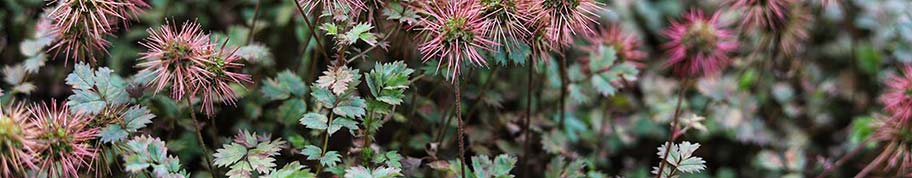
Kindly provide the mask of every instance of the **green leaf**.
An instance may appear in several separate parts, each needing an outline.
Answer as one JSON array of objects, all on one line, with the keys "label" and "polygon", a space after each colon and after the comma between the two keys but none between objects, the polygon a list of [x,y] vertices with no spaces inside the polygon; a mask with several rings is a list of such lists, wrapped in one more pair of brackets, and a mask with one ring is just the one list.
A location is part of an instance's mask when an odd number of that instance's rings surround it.
[{"label": "green leaf", "polygon": [[128,135],[129,133],[125,130],[119,125],[115,124],[111,124],[106,127],[100,130],[99,134],[100,140],[104,143],[111,143],[125,139]]},{"label": "green leaf", "polygon": [[344,178],[390,178],[394,177],[401,176],[400,169],[396,168],[380,167],[375,168],[374,170],[370,170],[362,166],[353,167],[345,170]]},{"label": "green leaf", "polygon": [[118,105],[128,102],[129,97],[126,91],[127,83],[120,76],[110,74],[114,71],[108,68],[104,67],[97,70],[95,75],[95,86],[100,95],[106,100],[108,105]]},{"label": "green leaf", "polygon": [[600,76],[594,76],[590,79],[592,83],[592,84],[599,92],[602,96],[610,96],[614,95],[617,90],[611,83]]},{"label": "green leaf", "polygon": [[145,106],[134,106],[124,112],[124,120],[126,124],[126,130],[130,132],[134,132],[145,127],[148,124],[152,122],[151,119],[155,118],[155,115],[150,112]]},{"label": "green leaf", "polygon": [[368,32],[374,27],[370,24],[364,23],[360,23],[347,32],[342,37],[343,42],[348,44],[352,44],[356,43],[359,39],[367,43],[372,46],[377,43],[377,39],[375,34]]},{"label": "green leaf", "polygon": [[331,108],[333,107],[336,101],[336,96],[332,94],[332,92],[325,88],[317,87],[312,85],[311,90],[311,94],[315,100],[323,105],[324,107]]},{"label": "green leaf", "polygon": [[253,171],[251,167],[247,161],[241,161],[231,166],[230,165],[230,170],[225,174],[230,178],[248,178],[252,177],[251,171]]},{"label": "green leaf", "polygon": [[214,155],[213,154],[214,160],[214,165],[221,167],[226,167],[231,165],[243,158],[247,153],[247,149],[243,146],[239,144],[235,143],[230,143],[232,144],[227,145],[222,148],[218,149]]},{"label": "green leaf", "polygon": [[280,169],[272,172],[271,174],[264,176],[270,178],[314,178],[317,177],[297,161],[296,161],[287,164]]},{"label": "green leaf", "polygon": [[359,97],[355,96],[349,100],[343,101],[336,106],[333,110],[334,113],[342,116],[355,118],[359,118],[365,115],[365,109],[367,105],[366,104],[365,100]]},{"label": "green leaf", "polygon": [[600,45],[597,53],[591,53],[590,58],[589,67],[591,71],[597,71],[605,67],[609,67],[613,65],[617,58],[616,56],[616,52],[614,48],[603,45]]},{"label": "green leaf", "polygon": [[331,135],[342,128],[343,127],[347,128],[352,134],[355,130],[359,130],[358,123],[350,119],[340,117],[333,120],[332,124],[329,128],[329,134]]},{"label": "green leaf", "polygon": [[335,167],[336,163],[341,162],[341,156],[335,151],[328,151],[323,153],[321,148],[311,145],[307,145],[302,151],[301,153],[306,156],[308,160],[319,160],[320,164],[326,167]]},{"label": "green leaf", "polygon": [[318,160],[320,160],[320,164],[326,167],[334,167],[338,164],[337,163],[341,162],[341,155],[336,151],[328,151]]},{"label": "green leaf", "polygon": [[303,150],[302,148],[301,154],[306,155],[308,160],[318,160],[320,157],[322,153],[322,149],[316,146],[312,145],[306,145]]},{"label": "green leaf", "polygon": [[327,36],[328,35],[332,35],[333,36],[338,35],[338,28],[335,24],[331,23],[323,23],[320,27],[321,30],[326,31]]},{"label": "green leaf", "polygon": [[23,62],[23,65],[26,71],[30,73],[37,73],[40,68],[44,66],[47,59],[47,55],[42,53],[35,56],[31,57],[30,57]]},{"label": "green leaf", "polygon": [[[652,174],[657,174],[661,171],[662,173],[662,177],[675,177],[679,175],[679,173],[696,173],[701,171],[706,168],[705,162],[702,158],[693,156],[693,153],[700,147],[700,143],[692,143],[685,141],[680,144],[670,144],[672,149],[667,149],[668,143],[662,144],[658,149],[658,155],[660,159],[665,155],[666,150],[670,150],[664,160],[670,166],[665,166],[664,170],[659,170],[658,167],[653,167]],[[674,169],[678,171],[671,171]]]},{"label": "green leaf", "polygon": [[402,61],[395,61],[397,62],[383,64],[377,63],[366,78],[367,83],[373,97],[382,102],[392,105],[397,105],[401,104],[404,90],[408,88],[410,83],[409,79],[409,75],[415,71],[406,66]]},{"label": "green leaf", "polygon": [[516,161],[517,163],[517,158],[509,155],[503,154],[501,154],[496,157],[494,161],[493,175],[495,176],[499,176],[508,175],[510,171],[514,168]]},{"label": "green leaf", "polygon": [[328,124],[328,119],[325,115],[316,113],[307,113],[300,119],[300,123],[306,127],[311,129],[322,130],[326,129]]},{"label": "green leaf", "polygon": [[266,173],[274,167],[277,165],[273,162],[275,162],[275,158],[269,157],[263,157],[253,156],[248,158],[249,163],[252,168],[258,172],[262,174]]},{"label": "green leaf", "polygon": [[74,94],[68,97],[67,105],[71,107],[73,112],[81,112],[92,115],[97,114],[105,107],[105,103],[99,95],[93,91],[80,89],[81,90],[74,90]]},{"label": "green leaf", "polygon": [[405,8],[398,3],[387,3],[390,5],[383,9],[383,15],[387,16],[387,20],[398,20],[399,23],[403,23],[412,24],[417,23],[419,18],[420,18],[415,11],[410,8]]},{"label": "green leaf", "polygon": [[66,84],[70,85],[74,88],[79,89],[91,89],[95,84],[95,74],[91,68],[87,64],[81,63],[76,64],[73,72],[69,74],[66,78]]},{"label": "green leaf", "polygon": [[151,166],[151,165],[146,158],[141,156],[142,155],[128,155],[130,156],[125,156],[125,159],[124,166],[127,172],[139,172]]}]

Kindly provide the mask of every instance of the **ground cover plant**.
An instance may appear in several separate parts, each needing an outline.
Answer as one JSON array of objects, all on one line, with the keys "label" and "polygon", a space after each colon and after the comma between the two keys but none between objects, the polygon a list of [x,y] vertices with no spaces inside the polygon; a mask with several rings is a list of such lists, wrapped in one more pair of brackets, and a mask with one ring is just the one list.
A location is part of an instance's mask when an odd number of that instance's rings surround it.
[{"label": "ground cover plant", "polygon": [[396,177],[545,177],[550,178],[597,177],[912,177],[912,0],[69,0],[7,0],[0,3],[0,66],[0,177],[272,177],[279,178],[306,177],[383,178]]}]

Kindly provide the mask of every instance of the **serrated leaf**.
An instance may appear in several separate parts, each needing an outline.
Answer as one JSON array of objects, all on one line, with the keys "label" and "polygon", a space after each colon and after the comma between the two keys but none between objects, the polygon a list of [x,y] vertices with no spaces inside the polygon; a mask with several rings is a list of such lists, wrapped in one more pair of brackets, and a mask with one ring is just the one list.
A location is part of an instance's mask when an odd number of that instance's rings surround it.
[{"label": "serrated leaf", "polygon": [[319,159],[321,154],[322,154],[322,149],[316,146],[312,145],[306,145],[303,150],[302,148],[301,154],[306,155],[308,160],[317,160]]},{"label": "serrated leaf", "polygon": [[40,68],[44,66],[47,59],[47,55],[42,53],[37,55],[30,57],[23,62],[23,65],[26,71],[30,73],[37,73]]},{"label": "serrated leaf", "polygon": [[93,115],[99,113],[104,107],[106,103],[102,99],[98,94],[92,91],[88,90],[81,90],[74,90],[74,94],[68,97],[67,105],[70,106],[73,112],[80,112]]},{"label": "serrated leaf", "polygon": [[306,127],[312,129],[323,130],[327,128],[328,124],[328,119],[325,115],[316,113],[307,113],[300,119],[300,123]]},{"label": "serrated leaf", "polygon": [[274,167],[276,166],[275,161],[275,159],[271,157],[249,157],[248,160],[251,167],[256,171],[262,174],[266,173]]},{"label": "serrated leaf", "polygon": [[320,27],[321,30],[325,31],[327,35],[338,35],[338,28],[335,24],[331,23],[323,23]]},{"label": "serrated leaf", "polygon": [[95,74],[91,68],[86,64],[80,63],[75,65],[74,71],[67,76],[65,80],[66,84],[70,85],[74,88],[79,89],[91,89],[95,84]]},{"label": "serrated leaf", "polygon": [[366,168],[361,166],[356,166],[358,167],[353,167],[346,170],[345,173],[344,178],[390,178],[394,177],[401,176],[400,169],[396,168],[380,167],[375,168],[374,170],[370,170]]},{"label": "serrated leaf", "polygon": [[326,167],[334,167],[338,164],[337,163],[341,162],[341,155],[336,151],[327,151],[319,160],[321,165],[322,165]]},{"label": "serrated leaf", "polygon": [[128,135],[129,133],[125,130],[119,125],[115,124],[111,124],[106,127],[100,130],[99,134],[100,140],[104,143],[111,143],[125,139]]},{"label": "serrated leaf", "polygon": [[214,165],[221,167],[225,167],[233,164],[243,158],[247,153],[247,149],[243,146],[239,144],[235,143],[230,143],[232,144],[227,145],[223,148],[218,149],[214,155],[213,153],[214,161]]},{"label": "serrated leaf", "polygon": [[617,90],[611,83],[600,76],[594,76],[589,80],[593,83],[592,84],[599,92],[602,96],[611,96],[615,94]]},{"label": "serrated leaf", "polygon": [[698,157],[691,157],[681,161],[677,166],[677,169],[683,173],[696,173],[701,171],[706,168],[705,163],[705,162],[702,158]]},{"label": "serrated leaf", "polygon": [[349,68],[346,66],[344,67],[331,68],[328,70],[323,72],[323,75],[318,78],[316,82],[316,86],[322,88],[331,90],[334,95],[338,96],[343,94],[347,91],[355,87],[360,79],[360,74]]},{"label": "serrated leaf", "polygon": [[499,176],[508,175],[509,173],[514,167],[517,161],[517,158],[509,155],[503,154],[496,156],[494,163],[493,174],[495,177]]},{"label": "serrated leaf", "polygon": [[26,69],[21,65],[15,65],[13,66],[6,66],[3,68],[4,80],[7,84],[14,85],[18,85],[24,81],[27,72]]},{"label": "serrated leaf", "polygon": [[403,91],[409,87],[409,75],[415,71],[410,69],[401,61],[391,63],[383,64],[377,63],[366,78],[367,83],[373,97],[382,102],[392,105],[400,105],[404,96]]},{"label": "serrated leaf", "polygon": [[366,104],[365,100],[358,97],[354,97],[349,100],[344,101],[338,104],[333,110],[334,113],[342,116],[354,118],[359,118],[365,115],[365,109],[367,105]]},{"label": "serrated leaf", "polygon": [[230,178],[248,178],[252,177],[251,171],[253,171],[251,168],[250,164],[246,161],[241,161],[236,164],[235,164],[229,168],[231,169],[225,174]]},{"label": "serrated leaf", "polygon": [[131,172],[139,172],[151,166],[148,161],[143,157],[139,155],[130,155],[125,158],[124,166],[126,171]]},{"label": "serrated leaf", "polygon": [[125,129],[130,132],[134,132],[145,127],[148,124],[152,122],[151,120],[156,116],[150,112],[145,106],[134,106],[124,112],[124,120],[126,124]]},{"label": "serrated leaf", "polygon": [[272,172],[271,174],[264,176],[270,178],[313,178],[317,177],[302,165],[296,161],[287,164],[280,169]]},{"label": "serrated leaf", "polygon": [[358,123],[350,119],[344,118],[337,118],[333,120],[332,124],[329,128],[329,134],[331,135],[337,131],[344,127],[348,129],[349,129],[350,132],[354,132],[354,131],[359,129],[358,124]]},{"label": "serrated leaf", "polygon": [[125,103],[128,101],[129,97],[126,91],[127,84],[121,77],[112,74],[114,70],[104,67],[99,69],[95,73],[95,86],[97,89],[99,95],[103,97],[107,104],[112,105],[117,105]]},{"label": "serrated leaf", "polygon": [[610,67],[614,63],[617,58],[616,56],[616,52],[614,48],[603,45],[600,45],[597,53],[591,53],[590,56],[589,68],[593,71],[597,71],[605,67]]},{"label": "serrated leaf", "polygon": [[359,39],[373,46],[377,43],[375,34],[369,32],[373,27],[372,25],[365,23],[360,23],[356,25],[342,36],[342,42],[349,44],[355,44]]},{"label": "serrated leaf", "polygon": [[323,105],[324,107],[331,108],[333,107],[336,101],[336,96],[332,94],[332,92],[327,89],[319,87],[313,86],[311,88],[311,94],[315,100]]}]

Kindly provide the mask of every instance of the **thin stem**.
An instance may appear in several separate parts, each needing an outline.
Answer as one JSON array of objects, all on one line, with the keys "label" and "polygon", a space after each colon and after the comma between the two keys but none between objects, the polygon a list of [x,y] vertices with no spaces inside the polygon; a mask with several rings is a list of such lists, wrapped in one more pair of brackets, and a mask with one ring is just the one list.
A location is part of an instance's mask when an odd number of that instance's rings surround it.
[{"label": "thin stem", "polygon": [[[375,121],[373,119],[374,112],[375,111],[371,110],[368,112],[368,116],[364,119],[364,125],[365,129],[364,138],[365,139],[364,144],[362,148],[362,153],[366,150],[372,151],[370,152],[373,153],[373,151],[371,148],[372,141],[371,138],[371,128]],[[372,167],[370,164],[370,157],[363,157],[364,164],[370,169]]]},{"label": "thin stem", "polygon": [[254,33],[256,32],[256,27],[258,16],[258,12],[260,8],[261,0],[257,0],[257,2],[253,14],[254,12],[251,24],[251,27],[246,40],[247,44],[251,44],[253,40],[254,37]]},{"label": "thin stem", "polygon": [[666,143],[663,143],[666,149],[664,154],[661,158],[659,168],[655,178],[660,178],[664,171],[664,169],[667,163],[666,162],[668,156],[671,148],[671,144],[673,144],[677,137],[677,129],[679,121],[680,111],[682,106],[682,102],[685,97],[684,95],[686,90],[689,85],[689,79],[685,78],[682,86],[679,90],[678,99],[674,113],[673,118],[670,134],[671,134]]},{"label": "thin stem", "polygon": [[[331,111],[328,119],[326,132],[324,132],[324,136],[323,143],[321,149],[321,157],[325,156],[325,154],[327,151],[328,144],[328,140],[331,134],[330,135],[330,131],[329,126],[330,128],[332,121],[333,123],[334,113]],[[317,168],[316,174],[320,174],[323,168],[322,164],[319,164]]]},{"label": "thin stem", "polygon": [[465,153],[464,142],[464,125],[462,117],[461,106],[461,94],[460,81],[456,80],[454,84],[456,96],[456,116],[458,124],[458,137],[457,135],[458,141],[459,155],[461,162],[461,173],[463,178],[467,177],[465,169],[466,165]]},{"label": "thin stem", "polygon": [[523,130],[524,134],[523,159],[523,163],[521,166],[523,170],[523,177],[529,177],[528,172],[529,168],[527,168],[530,155],[530,146],[531,134],[530,125],[532,114],[531,112],[532,108],[532,103],[533,73],[534,67],[532,63],[532,59],[530,56],[527,74],[527,80],[526,111],[526,115],[524,119],[524,125]]},{"label": "thin stem", "polygon": [[[297,8],[301,14],[306,24],[310,29],[310,33],[311,35],[317,43],[319,47],[322,50],[318,50],[325,56],[329,54],[325,51],[326,49],[325,47],[320,40],[320,38],[315,34],[317,33],[316,28],[311,22],[307,16],[307,14],[303,9],[299,1],[300,0],[291,0],[295,2]],[[319,20],[319,16],[318,16],[314,23],[315,23]]]},{"label": "thin stem", "polygon": [[855,156],[869,141],[871,137],[867,138],[854,148],[850,152],[845,155],[844,155],[831,166],[826,168],[821,174],[816,177],[817,178],[823,178],[834,170],[839,167],[851,158]]},{"label": "thin stem", "polygon": [[214,177],[216,175],[215,171],[215,167],[212,166],[210,159],[211,153],[206,145],[204,141],[201,133],[202,127],[197,119],[195,114],[195,110],[192,103],[188,97],[186,100],[190,113],[189,111],[192,121],[193,121],[196,134],[196,136],[202,149],[204,152],[203,160],[204,160],[207,170],[208,168]]}]

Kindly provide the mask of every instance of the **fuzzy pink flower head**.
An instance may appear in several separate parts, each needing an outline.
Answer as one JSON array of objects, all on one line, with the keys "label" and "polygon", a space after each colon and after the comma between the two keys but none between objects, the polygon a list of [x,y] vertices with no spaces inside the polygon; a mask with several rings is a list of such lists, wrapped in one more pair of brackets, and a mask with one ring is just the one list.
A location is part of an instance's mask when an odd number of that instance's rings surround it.
[{"label": "fuzzy pink flower head", "polygon": [[586,35],[596,33],[590,25],[598,24],[596,12],[603,11],[603,4],[595,0],[532,0],[527,8],[531,11],[533,26],[536,28],[543,28],[550,41],[552,47],[564,48],[569,46],[573,41],[574,35]]},{"label": "fuzzy pink flower head", "polygon": [[597,34],[586,36],[591,45],[587,50],[593,51],[598,49],[599,46],[604,45],[612,48],[616,51],[617,55],[620,59],[631,61],[638,61],[642,60],[646,57],[646,53],[639,50],[642,43],[636,35],[625,33],[618,25],[614,25],[600,30]]},{"label": "fuzzy pink flower head", "polygon": [[526,0],[480,0],[483,7],[482,11],[487,22],[490,24],[488,30],[488,39],[491,39],[501,44],[503,44],[507,51],[510,51],[519,45],[531,35],[531,31],[524,25],[530,22],[529,10],[525,8],[530,1]]},{"label": "fuzzy pink flower head", "polygon": [[885,82],[888,88],[885,93],[882,94],[879,99],[885,106],[884,111],[890,114],[892,118],[904,123],[908,124],[912,115],[912,65],[904,65],[902,68],[902,75],[897,75],[889,77]]},{"label": "fuzzy pink flower head", "polygon": [[194,22],[186,22],[179,29],[172,25],[166,24],[159,28],[155,29],[149,29],[150,37],[140,43],[149,50],[144,52],[137,67],[142,68],[140,72],[149,72],[155,75],[150,84],[154,86],[155,92],[159,92],[167,86],[171,85],[171,99],[180,100],[188,96],[194,92],[195,83],[206,75],[206,69],[203,68],[210,56],[212,46],[209,40],[209,35],[202,32],[198,23]]},{"label": "fuzzy pink flower head", "polygon": [[728,55],[737,49],[739,45],[736,38],[730,30],[725,28],[719,19],[721,13],[716,13],[710,17],[704,16],[702,12],[698,10],[692,10],[685,15],[683,23],[673,22],[669,28],[664,31],[664,35],[672,40],[663,44],[669,59],[666,65],[674,67],[674,73],[680,77],[690,76],[711,75],[717,74],[723,70],[728,65],[730,60]]},{"label": "fuzzy pink flower head", "polygon": [[334,20],[346,20],[352,17],[358,17],[361,12],[367,8],[366,4],[361,0],[297,0],[302,7],[306,12],[311,12],[319,7],[323,11],[321,16],[327,14],[332,15]]},{"label": "fuzzy pink flower head", "polygon": [[142,12],[142,7],[146,7],[149,5],[140,0],[58,0],[56,6],[48,15],[52,18],[53,30],[56,35],[60,37],[56,44],[51,47],[50,50],[63,50],[58,52],[64,52],[67,58],[75,58],[75,60],[95,60],[95,54],[100,51],[106,51],[109,42],[104,39],[106,36],[110,35],[116,25],[117,21],[124,21],[137,16]]},{"label": "fuzzy pink flower head", "polygon": [[487,62],[480,54],[482,50],[490,50],[500,44],[488,38],[488,30],[491,24],[485,21],[481,12],[482,8],[481,4],[474,0],[467,0],[463,1],[434,1],[438,4],[430,4],[425,6],[428,17],[422,18],[419,29],[427,35],[423,43],[420,44],[419,51],[424,55],[422,60],[427,61],[434,59],[439,59],[438,68],[445,63],[450,73],[444,76],[455,81],[461,72],[460,67],[463,63],[467,62],[477,66],[486,66]]},{"label": "fuzzy pink flower head", "polygon": [[731,0],[727,3],[732,4],[733,9],[741,10],[743,19],[739,27],[746,31],[750,31],[756,29],[766,29],[771,31],[775,31],[781,28],[788,17],[789,7],[791,0]]},{"label": "fuzzy pink flower head", "polygon": [[202,100],[202,110],[209,116],[214,115],[214,103],[220,101],[233,106],[237,98],[230,84],[252,83],[250,75],[237,72],[245,66],[239,62],[240,58],[235,53],[237,49],[227,49],[223,44],[220,49],[212,49],[213,54],[208,57],[203,63],[205,71],[201,79],[196,82],[195,92],[198,92]]},{"label": "fuzzy pink flower head", "polygon": [[39,164],[39,171],[52,177],[78,177],[78,170],[88,166],[91,161],[96,157],[96,149],[92,147],[90,141],[96,137],[98,133],[98,128],[89,128],[91,118],[81,114],[72,114],[67,105],[62,103],[59,104],[55,101],[51,101],[50,106],[46,103],[39,105],[33,105],[29,110],[32,114],[34,120],[33,122],[37,125],[39,142],[36,151],[42,158]]},{"label": "fuzzy pink flower head", "polygon": [[4,108],[0,108],[0,177],[20,177],[24,176],[27,170],[37,168],[35,164],[36,161],[34,149],[37,145],[36,138],[39,133],[36,126],[30,118],[30,113],[22,107],[22,104],[12,104],[8,107]]}]

